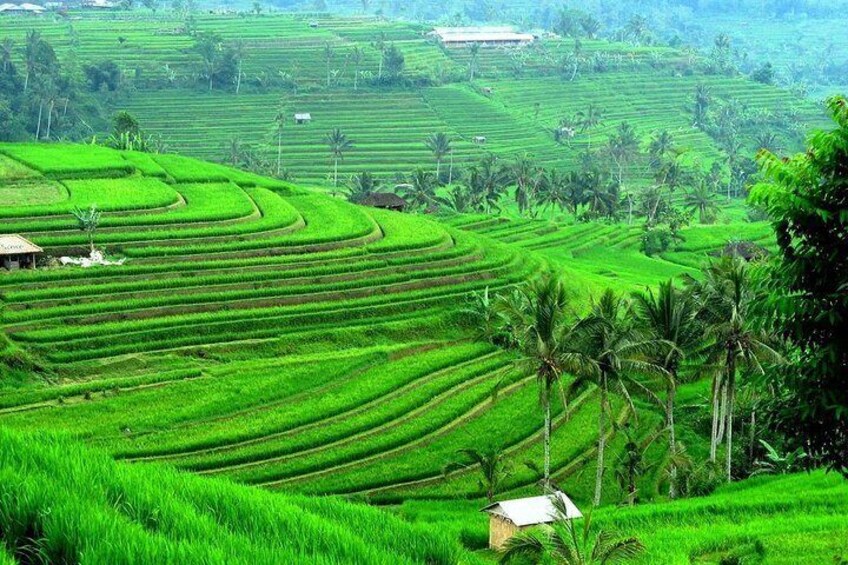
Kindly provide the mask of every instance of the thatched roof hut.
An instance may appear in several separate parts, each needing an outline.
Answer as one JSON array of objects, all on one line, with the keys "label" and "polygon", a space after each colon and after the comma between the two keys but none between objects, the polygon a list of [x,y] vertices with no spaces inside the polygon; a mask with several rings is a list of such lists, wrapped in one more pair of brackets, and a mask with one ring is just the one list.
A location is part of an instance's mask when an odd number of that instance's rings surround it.
[{"label": "thatched roof hut", "polygon": [[376,208],[398,211],[404,211],[409,204],[401,197],[391,192],[375,192],[363,199],[361,203],[364,205]]},{"label": "thatched roof hut", "polygon": [[748,262],[763,259],[769,256],[770,252],[763,246],[753,242],[747,241],[730,241],[722,249],[712,252],[711,255],[715,257],[739,257]]}]

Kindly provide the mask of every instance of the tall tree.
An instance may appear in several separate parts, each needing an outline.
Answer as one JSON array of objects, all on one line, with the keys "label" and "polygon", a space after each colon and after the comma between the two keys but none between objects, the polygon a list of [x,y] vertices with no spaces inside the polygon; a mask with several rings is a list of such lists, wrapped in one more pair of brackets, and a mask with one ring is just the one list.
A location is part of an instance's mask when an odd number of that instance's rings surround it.
[{"label": "tall tree", "polygon": [[546,275],[501,300],[503,314],[511,331],[515,348],[521,354],[523,363],[531,367],[535,373],[540,389],[540,400],[544,413],[544,458],[543,477],[546,487],[550,485],[551,415],[551,404],[555,386],[559,385],[564,372],[571,368],[576,358],[568,352],[571,341],[569,324],[567,318],[570,303],[564,284],[560,279],[552,275]]},{"label": "tall tree", "polygon": [[478,469],[480,476],[478,483],[480,488],[484,491],[487,500],[491,503],[500,489],[503,482],[510,474],[510,466],[504,450],[497,446],[483,448],[472,448],[460,450],[458,453],[464,460],[448,464],[443,471],[446,475],[456,471]]},{"label": "tall tree", "polygon": [[693,283],[693,292],[702,305],[701,315],[706,325],[707,349],[707,367],[713,369],[712,401],[712,425],[710,451],[710,462],[716,462],[718,443],[726,436],[726,456],[725,469],[728,482],[732,480],[733,414],[739,368],[746,368],[750,372],[764,374],[763,363],[778,363],[782,356],[770,346],[771,337],[758,326],[754,311],[758,298],[755,294],[750,268],[744,260],[732,255],[713,262],[704,268],[702,280]]},{"label": "tall tree", "polygon": [[525,153],[516,158],[512,163],[510,167],[512,179],[515,183],[515,200],[520,213],[523,214],[531,208],[534,202],[536,189],[541,179],[541,170],[538,165],[529,154]]},{"label": "tall tree", "polygon": [[684,202],[687,208],[698,214],[700,224],[706,224],[714,222],[718,211],[718,207],[715,201],[715,195],[708,183],[704,179],[695,184],[686,194],[684,198]]},{"label": "tall tree", "polygon": [[273,132],[276,138],[277,144],[276,175],[279,177],[281,173],[282,153],[282,142],[285,128],[287,121],[287,108],[281,104],[278,108],[273,120],[274,124],[274,130]]},{"label": "tall tree", "polygon": [[590,384],[597,386],[600,398],[598,422],[598,435],[594,506],[601,504],[608,426],[613,417],[609,395],[616,393],[623,397],[630,411],[635,414],[635,408],[628,388],[635,387],[654,398],[653,393],[639,380],[640,376],[666,376],[667,372],[651,360],[651,355],[664,346],[651,336],[644,335],[635,324],[635,315],[631,302],[608,289],[592,305],[590,312],[578,322],[575,328],[575,339],[571,346],[580,360],[575,380],[569,388],[569,394]]},{"label": "tall tree", "polygon": [[791,441],[794,446],[802,448],[831,468],[848,475],[848,390],[845,379],[848,364],[848,334],[845,330],[848,317],[848,236],[846,232],[848,172],[848,100],[844,97],[833,97],[826,104],[837,127],[832,131],[813,135],[806,152],[786,161],[767,152],[760,155],[760,165],[768,181],[752,190],[752,199],[765,207],[774,225],[780,250],[780,262],[772,274],[771,301],[776,329],[797,348],[797,362],[774,384],[778,393],[774,411],[774,423]]},{"label": "tall tree", "polygon": [[639,143],[634,129],[628,122],[621,122],[614,135],[608,140],[607,149],[607,153],[610,157],[616,166],[618,183],[621,188],[624,184],[624,171],[635,159],[639,154]]},{"label": "tall tree", "polygon": [[437,180],[441,181],[441,165],[443,158],[451,152],[451,140],[449,136],[442,132],[430,134],[425,141],[426,146],[432,153],[436,161],[437,168],[436,173]]},{"label": "tall tree", "polygon": [[408,185],[404,187],[403,192],[404,197],[412,207],[419,208],[425,208],[437,203],[437,198],[435,190],[437,183],[436,179],[432,172],[417,168],[410,176]]},{"label": "tall tree", "polygon": [[665,343],[668,347],[658,349],[657,354],[651,355],[654,363],[664,368],[667,374],[665,408],[671,466],[669,472],[669,498],[675,498],[677,494],[677,471],[675,463],[677,452],[677,447],[674,414],[676,393],[680,366],[685,357],[696,350],[701,344],[703,329],[697,318],[698,314],[698,306],[690,294],[674,287],[673,282],[669,280],[660,284],[656,294],[651,290],[636,294],[635,301],[641,323],[648,329],[656,340]]},{"label": "tall tree", "polygon": [[325,136],[325,142],[328,146],[332,158],[334,162],[334,188],[338,188],[338,167],[339,161],[343,160],[346,152],[354,147],[353,142],[339,128],[335,128]]},{"label": "tall tree", "polygon": [[585,112],[578,112],[577,116],[580,123],[580,129],[582,133],[586,133],[588,141],[587,151],[591,151],[591,144],[592,142],[591,131],[599,126],[603,123],[603,112],[594,104],[590,104],[588,108]]}]

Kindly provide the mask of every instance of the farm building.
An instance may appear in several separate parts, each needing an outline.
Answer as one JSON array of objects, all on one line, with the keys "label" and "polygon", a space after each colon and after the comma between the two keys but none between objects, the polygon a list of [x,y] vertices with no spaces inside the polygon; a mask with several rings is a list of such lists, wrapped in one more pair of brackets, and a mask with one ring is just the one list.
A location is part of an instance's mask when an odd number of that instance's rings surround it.
[{"label": "farm building", "polygon": [[82,8],[107,9],[115,9],[119,7],[119,3],[108,0],[83,0],[81,4]]},{"label": "farm building", "polygon": [[35,268],[37,255],[42,253],[43,249],[19,235],[13,234],[0,235],[0,265],[8,270],[12,270],[22,268]]},{"label": "farm building", "polygon": [[35,15],[45,13],[45,8],[39,5],[29,3],[17,4],[5,3],[0,5],[0,13],[9,14],[28,14]]},{"label": "farm building", "polygon": [[372,207],[377,208],[398,211],[404,211],[408,204],[404,199],[393,193],[375,192],[363,199],[362,204]]},{"label": "farm building", "polygon": [[307,124],[311,122],[312,118],[310,113],[296,113],[294,116],[295,123],[299,125]]},{"label": "farm building", "polygon": [[480,145],[486,144],[487,140],[488,139],[484,136],[474,136],[472,139],[473,143]]},{"label": "farm building", "polygon": [[481,511],[489,514],[490,518],[489,548],[500,551],[508,540],[518,532],[537,526],[554,522],[560,517],[554,505],[554,497],[558,497],[566,509],[565,519],[570,519],[582,518],[582,514],[570,499],[562,491],[555,494],[497,502],[485,507]]},{"label": "farm building", "polygon": [[521,46],[528,45],[534,42],[536,38],[533,34],[515,32],[513,27],[436,27],[432,33],[445,47],[459,48],[475,44],[483,46]]}]

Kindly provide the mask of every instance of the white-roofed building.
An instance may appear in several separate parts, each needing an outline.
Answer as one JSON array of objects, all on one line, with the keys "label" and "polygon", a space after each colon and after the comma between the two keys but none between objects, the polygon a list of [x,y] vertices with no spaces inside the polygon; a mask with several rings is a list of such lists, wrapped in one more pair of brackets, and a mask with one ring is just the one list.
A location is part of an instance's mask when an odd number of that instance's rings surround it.
[{"label": "white-roofed building", "polygon": [[0,13],[19,14],[40,14],[45,12],[45,8],[39,5],[28,3],[18,4],[5,3],[0,5]]},{"label": "white-roofed building", "polygon": [[513,27],[497,27],[488,26],[484,27],[435,27],[432,35],[436,36],[445,47],[464,47],[474,44],[485,46],[521,46],[533,43],[537,39],[533,34],[516,32]]},{"label": "white-roofed building", "polygon": [[[489,547],[495,550],[502,549],[507,540],[522,530],[537,526],[554,522],[561,517],[568,520],[582,518],[582,514],[573,502],[562,491],[555,494],[496,502],[480,510],[489,514],[490,518],[490,526]],[[555,497],[559,498],[565,511],[565,515],[561,516],[554,505]]]},{"label": "white-roofed building", "polygon": [[36,264],[36,256],[44,251],[43,249],[19,235],[15,234],[0,234],[0,266],[10,270],[22,268],[35,268]]},{"label": "white-roofed building", "polygon": [[296,124],[301,125],[307,124],[311,122],[312,118],[311,113],[295,113],[294,118]]}]

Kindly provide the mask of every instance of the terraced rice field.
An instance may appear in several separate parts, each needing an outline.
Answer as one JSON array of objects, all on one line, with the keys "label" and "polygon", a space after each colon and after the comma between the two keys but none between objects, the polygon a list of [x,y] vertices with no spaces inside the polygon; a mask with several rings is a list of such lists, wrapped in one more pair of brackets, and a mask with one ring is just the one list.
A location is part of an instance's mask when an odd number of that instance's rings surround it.
[{"label": "terraced rice field", "polygon": [[[276,159],[277,139],[272,133],[273,118],[282,104],[290,117],[296,112],[310,112],[313,120],[309,125],[297,125],[290,119],[282,138],[282,166],[293,174],[298,182],[328,184],[332,178],[333,162],[324,138],[329,131],[338,126],[355,144],[339,164],[341,181],[356,172],[368,171],[387,180],[396,173],[409,173],[417,167],[435,169],[435,161],[425,143],[427,136],[435,132],[445,132],[453,137],[454,161],[457,167],[484,154],[466,138],[461,137],[417,92],[406,90],[349,90],[308,93],[298,95],[246,94],[235,97],[230,94],[206,94],[199,96],[193,91],[161,91],[129,102],[126,107],[152,131],[163,132],[171,148],[183,153],[211,159],[224,156],[226,140],[237,137],[243,142],[263,148],[269,158]],[[225,105],[232,110],[222,117],[217,109]]]},{"label": "terraced rice field", "polygon": [[[23,156],[34,175],[47,174],[68,191],[67,201],[4,208],[3,224],[44,246],[48,255],[79,254],[87,243],[67,213],[69,201],[85,206],[88,198],[103,198],[104,218],[96,239],[99,247],[129,260],[121,267],[51,268],[0,274],[3,330],[11,349],[42,368],[51,383],[4,381],[0,404],[0,423],[15,429],[62,429],[125,460],[166,462],[207,475],[222,476],[268,488],[311,493],[366,493],[391,499],[402,485],[440,483],[442,467],[474,437],[488,437],[484,430],[509,429],[496,439],[520,453],[538,451],[542,423],[538,414],[522,418],[538,393],[532,377],[516,369],[509,354],[472,342],[456,322],[456,310],[470,291],[501,287],[528,279],[543,266],[541,260],[496,242],[419,217],[362,208],[281,183],[174,156],[144,156],[108,151],[86,158],[87,148],[53,145],[31,152],[25,146],[1,145],[0,153],[13,162]],[[557,444],[588,447],[593,438],[577,423],[593,417],[592,393],[570,408],[572,420],[558,428]],[[516,484],[531,484],[538,478],[529,472]],[[491,395],[498,381],[503,387],[496,402]],[[86,163],[85,178],[78,179],[78,163]],[[146,177],[135,163],[158,174]]]}]

